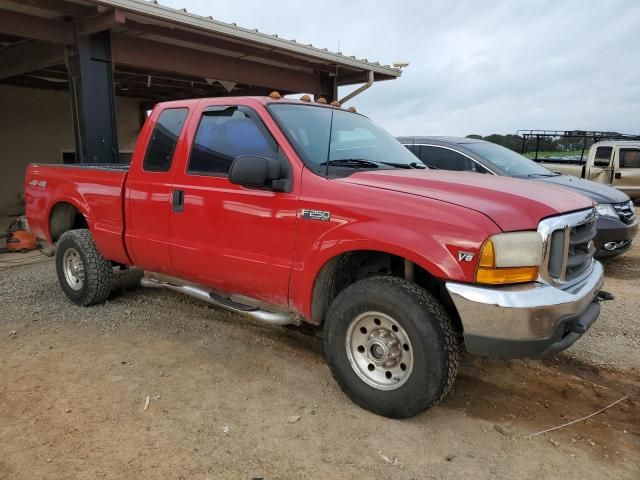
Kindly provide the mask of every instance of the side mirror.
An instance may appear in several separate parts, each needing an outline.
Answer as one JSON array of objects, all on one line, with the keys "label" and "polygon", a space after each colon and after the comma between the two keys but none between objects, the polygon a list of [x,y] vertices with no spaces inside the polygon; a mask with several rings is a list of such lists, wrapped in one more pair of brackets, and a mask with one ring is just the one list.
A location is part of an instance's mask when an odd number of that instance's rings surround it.
[{"label": "side mirror", "polygon": [[249,156],[240,156],[235,159],[230,168],[229,175],[229,179],[231,183],[248,187],[258,188],[262,188],[266,187],[276,189],[274,184],[278,184],[282,174],[280,162],[275,159],[263,157]]},{"label": "side mirror", "polygon": [[610,160],[608,159],[595,159],[594,162],[594,166],[601,167],[609,167],[610,165]]}]

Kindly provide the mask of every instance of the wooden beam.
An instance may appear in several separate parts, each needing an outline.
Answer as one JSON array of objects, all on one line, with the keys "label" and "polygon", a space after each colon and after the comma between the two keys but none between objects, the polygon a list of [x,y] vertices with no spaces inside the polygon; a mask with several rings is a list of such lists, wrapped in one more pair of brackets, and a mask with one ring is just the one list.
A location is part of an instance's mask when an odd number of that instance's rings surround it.
[{"label": "wooden beam", "polygon": [[0,51],[0,79],[16,76],[35,71],[44,68],[64,63],[65,53],[63,46],[46,42],[35,40],[27,42],[5,48]]},{"label": "wooden beam", "polygon": [[7,2],[18,4],[23,7],[27,6],[49,12],[58,13],[62,16],[72,16],[78,18],[82,18],[95,15],[97,11],[97,7],[89,7],[74,3],[62,0],[4,0]]},{"label": "wooden beam", "polygon": [[69,27],[63,23],[52,21],[42,18],[21,13],[5,10],[0,10],[0,32],[26,38],[70,45],[72,42],[72,37]]},{"label": "wooden beam", "polygon": [[115,26],[125,24],[125,13],[121,10],[116,9],[97,16],[80,22],[77,29],[78,34],[91,34],[106,30],[109,30]]},{"label": "wooden beam", "polygon": [[115,64],[127,65],[154,71],[163,71],[203,78],[209,78],[239,82],[251,86],[279,89],[295,92],[314,92],[318,85],[318,79],[316,75],[229,57],[128,36],[120,34],[113,34],[112,43],[113,60]]},{"label": "wooden beam", "polygon": [[133,21],[127,21],[127,33],[131,35],[140,35],[149,34],[178,40],[182,42],[188,42],[208,47],[212,47],[237,53],[240,56],[248,56],[257,57],[289,64],[295,66],[329,73],[335,71],[336,68],[322,62],[311,62],[284,52],[271,49],[272,48],[263,48],[232,41],[222,38],[175,28],[170,28],[162,26],[142,23]]}]

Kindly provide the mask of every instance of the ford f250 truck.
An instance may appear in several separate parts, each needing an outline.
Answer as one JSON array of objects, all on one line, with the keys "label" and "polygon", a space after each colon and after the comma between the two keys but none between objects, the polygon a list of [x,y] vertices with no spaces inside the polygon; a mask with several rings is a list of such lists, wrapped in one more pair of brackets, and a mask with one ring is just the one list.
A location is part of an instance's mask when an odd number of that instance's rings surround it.
[{"label": "ford f250 truck", "polygon": [[599,316],[603,268],[593,257],[596,214],[591,200],[562,188],[510,178],[430,170],[389,134],[362,115],[333,106],[273,97],[214,98],[158,103],[141,131],[130,167],[111,165],[29,165],[25,181],[28,222],[32,233],[56,246],[55,266],[63,293],[74,303],[88,307],[108,298],[115,269],[134,265],[145,272],[141,285],[179,291],[267,323],[322,326],[325,355],[335,380],[355,403],[376,413],[395,418],[408,418],[434,405],[446,395],[454,382],[462,348],[473,354],[506,358],[547,356],[571,346]]}]

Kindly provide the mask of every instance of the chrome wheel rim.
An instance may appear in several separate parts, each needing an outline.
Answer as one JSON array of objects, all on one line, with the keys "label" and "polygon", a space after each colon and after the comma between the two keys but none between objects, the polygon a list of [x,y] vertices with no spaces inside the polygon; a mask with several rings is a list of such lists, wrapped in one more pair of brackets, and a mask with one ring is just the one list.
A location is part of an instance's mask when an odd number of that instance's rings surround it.
[{"label": "chrome wheel rim", "polygon": [[381,312],[366,312],[356,316],[349,326],[346,338],[346,350],[349,361],[356,374],[367,384],[379,390],[393,390],[399,388],[407,381],[411,374],[413,366],[413,349],[408,335],[404,329],[395,319]]},{"label": "chrome wheel rim", "polygon": [[74,248],[70,248],[65,251],[63,258],[63,270],[66,282],[72,289],[77,291],[83,288],[85,275],[83,260],[78,251]]}]

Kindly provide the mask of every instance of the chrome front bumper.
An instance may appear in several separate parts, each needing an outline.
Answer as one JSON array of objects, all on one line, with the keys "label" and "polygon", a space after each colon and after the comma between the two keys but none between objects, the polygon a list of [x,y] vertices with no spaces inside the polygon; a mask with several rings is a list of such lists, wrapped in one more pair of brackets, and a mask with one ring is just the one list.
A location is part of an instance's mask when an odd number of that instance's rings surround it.
[{"label": "chrome front bumper", "polygon": [[597,295],[604,283],[603,268],[599,262],[594,262],[590,273],[579,282],[566,289],[536,282],[503,287],[488,287],[450,282],[445,284],[461,319],[466,347],[469,352],[481,355],[505,358],[536,357],[547,356],[569,347],[590,327],[599,314]]}]

